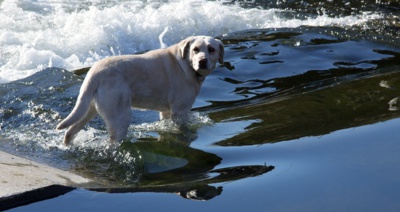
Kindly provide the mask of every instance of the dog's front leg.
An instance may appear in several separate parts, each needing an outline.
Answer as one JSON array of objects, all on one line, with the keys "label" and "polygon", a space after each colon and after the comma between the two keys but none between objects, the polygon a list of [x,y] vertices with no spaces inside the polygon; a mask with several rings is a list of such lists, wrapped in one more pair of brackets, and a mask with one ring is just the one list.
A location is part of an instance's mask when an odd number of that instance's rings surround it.
[{"label": "dog's front leg", "polygon": [[193,141],[197,139],[197,130],[189,127],[190,122],[189,115],[189,110],[187,113],[177,114],[172,113],[172,119],[173,121],[177,126],[180,132],[180,139],[177,140],[183,141],[187,141],[185,142],[189,144]]},{"label": "dog's front leg", "polygon": [[188,130],[189,118],[189,112],[185,113],[172,113],[171,118],[174,123],[175,123],[181,132],[184,132]]}]

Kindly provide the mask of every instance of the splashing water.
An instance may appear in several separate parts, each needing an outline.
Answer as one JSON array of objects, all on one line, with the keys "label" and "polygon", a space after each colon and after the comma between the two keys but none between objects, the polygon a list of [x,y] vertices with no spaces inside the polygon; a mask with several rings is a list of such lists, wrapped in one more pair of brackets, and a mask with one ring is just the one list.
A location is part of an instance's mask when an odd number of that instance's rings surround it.
[{"label": "splashing water", "polygon": [[[378,13],[369,13],[340,17],[330,17],[324,14],[308,18],[289,18],[284,16],[291,11],[279,9],[244,8],[236,4],[225,4],[221,2],[203,1],[172,1],[167,3],[152,1],[148,2],[142,1],[81,1],[67,0],[45,1],[27,1],[5,0],[0,5],[0,69],[0,83],[8,82],[26,77],[46,67],[56,67],[70,70],[90,66],[97,60],[114,55],[137,53],[173,44],[190,35],[201,34],[216,36],[240,30],[256,28],[272,28],[297,27],[302,25],[315,26],[326,26],[330,25],[349,26],[360,24],[381,17]],[[162,42],[158,39],[162,37]]]},{"label": "splashing water", "polygon": [[[138,53],[157,48],[171,45],[190,35],[203,34],[222,37],[228,43],[230,33],[233,38],[227,47],[232,64],[239,70],[241,65],[254,64],[249,74],[233,72],[216,73],[203,87],[206,91],[202,102],[230,100],[225,96],[237,93],[249,96],[268,93],[267,89],[277,76],[265,75],[264,66],[272,70],[273,63],[280,64],[279,74],[282,78],[312,70],[324,70],[328,67],[334,68],[339,64],[369,69],[376,67],[371,61],[383,60],[382,54],[391,56],[396,54],[391,51],[368,53],[361,51],[355,54],[357,47],[356,42],[345,42],[340,46],[341,40],[329,37],[304,35],[310,42],[303,42],[302,37],[289,33],[289,37],[275,37],[269,33],[255,32],[254,38],[235,36],[233,32],[249,29],[262,28],[295,28],[303,25],[330,28],[336,33],[336,27],[343,29],[356,25],[364,30],[369,28],[363,23],[383,17],[380,13],[365,11],[348,15],[331,16],[322,12],[316,15],[302,16],[288,9],[266,8],[247,8],[237,4],[202,0],[161,2],[153,1],[95,1],[54,0],[50,1],[7,0],[0,2],[0,83],[5,83],[0,92],[0,96],[5,104],[0,108],[0,136],[3,148],[36,160],[52,164],[57,167],[67,169],[71,167],[78,172],[94,177],[99,173],[110,181],[123,180],[122,184],[137,182],[143,169],[142,152],[138,149],[120,149],[118,144],[108,144],[108,135],[100,118],[96,119],[79,133],[72,146],[67,147],[62,144],[64,132],[54,130],[55,125],[70,112],[75,102],[82,79],[67,73],[50,76],[45,67],[58,67],[71,70],[92,65],[95,61],[113,55]],[[190,142],[197,140],[196,135],[180,136],[177,128],[170,120],[158,121],[158,115],[141,111],[133,115],[135,123],[130,126],[127,142],[168,140]],[[193,112],[189,128],[196,129],[209,125],[213,125],[213,121],[205,114]],[[353,48],[349,56],[360,55],[359,63],[346,63],[348,59],[332,58],[328,55],[338,55],[344,58],[342,47]],[[302,57],[306,49],[311,58],[321,58],[314,68],[294,58]],[[25,81],[16,81],[36,73],[43,76]],[[243,79],[226,85],[221,83],[221,79],[231,79]],[[277,41],[265,44],[255,38],[262,34],[267,41]],[[326,57],[319,57],[318,46]],[[282,65],[297,64],[283,70]],[[258,55],[265,61],[257,63]],[[270,47],[277,49],[281,51],[270,52]],[[245,126],[249,125],[255,121],[246,121]],[[391,105],[396,106],[397,101],[393,100]],[[277,60],[268,59],[277,56]],[[299,71],[292,74],[292,69]],[[15,90],[12,96],[10,90]],[[372,56],[379,54],[378,58]],[[361,47],[368,46],[364,43]],[[352,39],[354,34],[349,35]]]}]

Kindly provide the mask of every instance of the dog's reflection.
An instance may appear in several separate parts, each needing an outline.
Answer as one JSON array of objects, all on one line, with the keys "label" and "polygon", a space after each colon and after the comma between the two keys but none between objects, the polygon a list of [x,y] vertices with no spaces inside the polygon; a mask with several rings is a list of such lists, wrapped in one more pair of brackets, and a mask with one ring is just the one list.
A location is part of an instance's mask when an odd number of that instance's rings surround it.
[{"label": "dog's reflection", "polygon": [[216,187],[208,185],[200,185],[189,189],[177,192],[178,195],[186,199],[193,200],[206,201],[218,196],[222,193],[222,186]]},{"label": "dog's reflection", "polygon": [[219,169],[214,168],[221,163],[222,158],[215,154],[196,149],[188,145],[198,137],[194,130],[182,133],[175,133],[165,132],[159,133],[159,138],[151,138],[139,139],[135,141],[125,141],[119,147],[119,151],[132,154],[141,159],[141,169],[140,178],[136,183],[124,186],[115,187],[111,186],[104,188],[91,188],[91,190],[105,192],[115,193],[138,192],[153,192],[174,193],[186,199],[195,200],[209,200],[217,196],[221,195],[223,190],[222,186],[215,187],[209,184],[214,184],[243,179],[249,177],[261,175],[272,170],[273,166],[260,165],[228,167]]}]

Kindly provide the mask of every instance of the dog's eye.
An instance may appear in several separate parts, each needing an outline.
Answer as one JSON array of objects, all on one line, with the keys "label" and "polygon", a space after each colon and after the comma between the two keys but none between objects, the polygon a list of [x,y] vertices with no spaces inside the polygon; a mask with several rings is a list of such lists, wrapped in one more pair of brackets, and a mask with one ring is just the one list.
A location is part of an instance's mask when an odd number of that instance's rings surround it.
[{"label": "dog's eye", "polygon": [[210,53],[214,52],[216,50],[212,47],[209,47],[208,50]]},{"label": "dog's eye", "polygon": [[193,48],[193,51],[196,53],[200,51],[198,47],[194,47],[196,48]]}]

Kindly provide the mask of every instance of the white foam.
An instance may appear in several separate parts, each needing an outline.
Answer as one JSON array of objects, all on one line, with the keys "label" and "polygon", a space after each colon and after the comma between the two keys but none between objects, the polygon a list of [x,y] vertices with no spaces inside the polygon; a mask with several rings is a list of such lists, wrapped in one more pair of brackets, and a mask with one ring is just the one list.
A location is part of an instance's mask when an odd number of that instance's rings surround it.
[{"label": "white foam", "polygon": [[281,15],[282,10],[274,9],[246,9],[236,5],[224,5],[220,2],[201,0],[192,1],[182,0],[168,2],[150,1],[110,1],[88,0],[84,1],[70,0],[43,0],[39,1],[21,0],[4,0],[0,6],[0,83],[19,79],[30,75],[48,66],[63,68],[70,70],[92,65],[94,61],[113,55],[136,53],[161,47],[159,38],[163,38],[161,45],[171,45],[188,36],[198,34],[205,34],[214,36],[236,31],[254,28],[268,28],[297,27],[302,25],[319,26],[335,25],[344,26],[349,26],[362,23],[368,20],[379,18],[378,14],[366,14],[334,18],[323,15],[307,19],[288,19]]}]

